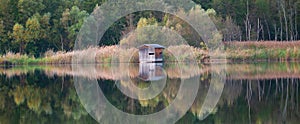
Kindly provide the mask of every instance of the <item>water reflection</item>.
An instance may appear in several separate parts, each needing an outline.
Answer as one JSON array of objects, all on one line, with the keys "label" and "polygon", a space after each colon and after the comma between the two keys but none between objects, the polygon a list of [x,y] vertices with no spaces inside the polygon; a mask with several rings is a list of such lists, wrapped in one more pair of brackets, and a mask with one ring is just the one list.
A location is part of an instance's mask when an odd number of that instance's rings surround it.
[{"label": "water reflection", "polygon": [[[201,69],[198,71],[192,71],[190,66],[186,65],[180,65],[181,68],[175,65],[169,64],[162,66],[154,67],[155,71],[147,71],[141,71],[141,65],[97,65],[90,67],[78,67],[78,70],[74,70],[69,66],[22,66],[0,69],[0,120],[4,123],[76,123],[98,123],[88,113],[79,99],[74,86],[74,81],[72,77],[80,77],[90,81],[97,80],[104,97],[97,100],[108,99],[117,109],[128,113],[142,115],[159,112],[172,103],[179,92],[182,78],[186,80],[195,80],[195,76],[200,75],[198,89],[197,97],[189,111],[185,113],[179,104],[177,113],[183,113],[186,115],[177,123],[280,123],[296,123],[300,121],[299,105],[299,90],[300,64],[296,63],[262,63],[260,64],[229,64],[226,69],[221,66],[198,65]],[[159,77],[162,76],[166,81],[163,91],[158,95],[149,100],[142,100],[129,98],[119,89],[118,85],[126,87],[130,90],[129,83],[141,88],[146,88],[150,86],[147,82],[153,79],[150,75]],[[89,105],[97,117],[104,123],[112,122],[104,119],[111,115],[104,112],[109,112],[105,106],[96,105]],[[226,85],[213,82],[220,82],[212,80],[211,75],[222,75],[223,73],[226,77]],[[209,94],[221,94],[220,101],[215,101],[211,100],[205,101]],[[79,85],[83,88],[94,86],[88,83]],[[95,94],[88,94],[89,98],[95,100]],[[148,75],[147,78],[141,78],[140,75]],[[153,68],[153,65],[148,66],[142,68]],[[94,112],[92,108],[100,108]],[[218,89],[224,90],[220,93]],[[189,92],[187,88],[184,92]],[[114,114],[116,117],[121,115]]]},{"label": "water reflection", "polygon": [[129,68],[133,68],[134,69],[129,69],[128,76],[127,78],[125,77],[117,81],[115,81],[118,88],[123,94],[130,97],[141,101],[141,100],[145,100],[152,99],[159,95],[164,89],[166,85],[167,81],[167,76],[163,68],[163,67],[162,63],[140,63],[139,62],[138,67],[139,72],[138,76],[129,76],[133,74],[130,74],[131,71],[136,72],[137,67],[134,67],[138,65],[134,65],[136,64],[129,65]]},{"label": "water reflection", "polygon": [[[162,82],[156,82],[161,81],[156,78],[158,76],[163,77],[159,75],[159,71],[164,72],[164,70],[151,64],[149,65],[141,65],[142,69],[133,65],[125,66],[127,65],[119,65],[123,72],[124,73],[122,77],[118,79],[116,85],[122,88],[113,89],[117,92],[103,93],[107,90],[101,90],[98,85],[97,81],[83,77],[75,78],[75,86],[80,99],[86,109],[91,116],[95,118],[98,122],[103,123],[107,122],[112,123],[146,123],[174,123],[185,114],[193,102],[197,94],[199,85],[199,76],[196,76],[184,79],[178,78],[174,81],[169,78]],[[134,73],[144,69],[142,73],[147,76],[153,81],[149,82],[139,81],[140,73]],[[121,95],[121,98],[125,99],[124,104],[112,104],[115,103],[122,103],[122,100],[118,99],[111,99],[112,97],[106,97],[108,96],[117,94]],[[151,83],[149,87],[138,87],[142,83]],[[179,90],[172,90],[178,93],[169,93],[164,91],[171,91],[167,88],[174,88]],[[76,69],[84,70],[84,68],[91,69],[87,65],[81,68],[79,64]],[[179,65],[172,65],[169,67],[177,68],[179,72],[182,72],[180,68],[175,67]],[[136,102],[132,102],[132,98],[136,99]],[[175,97],[170,96],[170,94],[175,94]],[[123,92],[122,93],[118,92],[118,89]],[[132,111],[133,112],[128,114],[128,111]],[[198,71],[194,69],[189,71]],[[94,113],[102,113],[100,115]],[[99,83],[105,83],[104,81]],[[89,86],[86,85],[87,82]],[[166,88],[164,85],[165,82]]]},{"label": "water reflection", "polygon": [[143,80],[146,81],[155,81],[160,80],[165,78],[166,76],[163,69],[163,63],[139,63],[139,75],[138,77]]}]

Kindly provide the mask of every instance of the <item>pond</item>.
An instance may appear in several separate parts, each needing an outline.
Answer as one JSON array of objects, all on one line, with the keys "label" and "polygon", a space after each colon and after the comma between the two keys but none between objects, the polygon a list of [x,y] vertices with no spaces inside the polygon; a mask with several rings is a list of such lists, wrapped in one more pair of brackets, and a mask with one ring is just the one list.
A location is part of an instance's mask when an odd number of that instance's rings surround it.
[{"label": "pond", "polygon": [[0,67],[0,117],[1,123],[73,123],[176,123],[180,124],[193,123],[296,123],[300,121],[299,88],[300,90],[300,63],[270,63],[240,64],[226,64],[204,65],[182,63],[178,64],[172,64],[168,63],[160,64],[123,64],[115,65],[111,64],[87,65],[59,65],[37,66],[26,66]]}]

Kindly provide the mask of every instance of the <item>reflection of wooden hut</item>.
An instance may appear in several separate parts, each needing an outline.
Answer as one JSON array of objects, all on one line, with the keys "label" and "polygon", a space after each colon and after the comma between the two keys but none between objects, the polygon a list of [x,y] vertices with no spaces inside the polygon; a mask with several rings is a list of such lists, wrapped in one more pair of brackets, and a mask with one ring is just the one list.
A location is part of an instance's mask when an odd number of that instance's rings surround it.
[{"label": "reflection of wooden hut", "polygon": [[160,63],[140,63],[139,66],[139,78],[145,81],[157,81],[165,78],[165,74],[162,67],[162,63],[158,64]]},{"label": "reflection of wooden hut", "polygon": [[162,56],[163,51],[165,48],[164,46],[157,44],[145,44],[139,47],[139,62],[163,62],[163,54]]}]

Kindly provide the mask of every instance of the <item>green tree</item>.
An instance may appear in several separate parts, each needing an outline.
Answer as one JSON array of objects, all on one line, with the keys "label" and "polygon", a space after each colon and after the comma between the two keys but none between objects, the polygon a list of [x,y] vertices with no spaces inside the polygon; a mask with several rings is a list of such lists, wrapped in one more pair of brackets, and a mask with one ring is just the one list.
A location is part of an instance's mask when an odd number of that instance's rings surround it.
[{"label": "green tree", "polygon": [[[35,45],[37,41],[38,42],[41,38],[41,27],[38,19],[37,16],[32,16],[34,17],[29,18],[26,23],[25,35],[24,38],[26,42],[27,43],[32,44],[34,45],[30,45],[30,47],[25,47],[26,51],[27,52],[31,54],[34,54],[40,52],[36,49],[39,47]],[[27,44],[25,45],[27,46]]]},{"label": "green tree", "polygon": [[35,45],[39,47],[37,49],[39,53],[37,53],[36,51],[35,56],[41,55],[40,54],[45,52],[49,49],[54,49],[55,47],[54,43],[58,41],[53,41],[58,39],[55,38],[59,36],[54,32],[56,29],[52,27],[50,22],[51,16],[50,12],[43,15],[44,16],[37,15],[38,21],[39,19],[40,27],[40,38],[38,43],[37,41]]},{"label": "green tree", "polygon": [[212,1],[214,0],[193,0],[194,2],[200,5],[201,5],[201,7],[205,9],[209,9],[212,8],[212,4],[213,2]]},{"label": "green tree", "polygon": [[17,5],[19,12],[20,22],[25,22],[28,18],[32,16],[36,13],[43,11],[45,9],[45,5],[43,4],[43,0],[19,0]]},{"label": "green tree", "polygon": [[62,36],[64,37],[64,39],[61,43],[63,50],[65,49],[70,51],[73,46],[76,38],[76,36],[81,28],[82,25],[84,21],[88,16],[89,15],[86,11],[82,10],[80,10],[77,6],[73,6],[71,9],[67,9],[64,11],[60,20],[62,25],[64,29],[64,32]]},{"label": "green tree", "polygon": [[49,37],[49,33],[51,30],[51,26],[50,21],[51,15],[50,13],[46,13],[42,16],[38,14],[37,13],[36,17],[38,20],[40,24],[41,31],[40,32],[40,38],[48,39]]},{"label": "green tree", "polygon": [[4,22],[0,19],[0,45],[1,51],[0,49],[0,54],[3,53],[7,52],[5,51],[8,50],[8,44],[7,46],[8,40],[7,34],[5,30]]},{"label": "green tree", "polygon": [[2,20],[4,25],[5,25],[6,32],[8,32],[8,30],[12,30],[12,29],[14,25],[17,21],[16,21],[18,18],[18,13],[17,2],[19,1],[15,0],[0,0],[0,16]]},{"label": "green tree", "polygon": [[79,5],[78,5],[82,10],[86,10],[88,13],[92,13],[94,9],[95,6],[96,8],[96,5],[100,5],[106,1],[107,0],[85,0],[80,2],[82,3]]},{"label": "green tree", "polygon": [[13,32],[12,35],[11,35],[15,43],[19,44],[19,52],[22,54],[23,53],[27,43],[26,42],[25,38],[24,37],[25,30],[24,29],[23,25],[22,25],[18,23],[16,23],[13,28]]},{"label": "green tree", "polygon": [[36,40],[40,38],[40,31],[41,29],[40,24],[37,18],[36,17],[36,16],[33,17],[28,19],[26,23],[25,38],[28,42],[31,41]]}]

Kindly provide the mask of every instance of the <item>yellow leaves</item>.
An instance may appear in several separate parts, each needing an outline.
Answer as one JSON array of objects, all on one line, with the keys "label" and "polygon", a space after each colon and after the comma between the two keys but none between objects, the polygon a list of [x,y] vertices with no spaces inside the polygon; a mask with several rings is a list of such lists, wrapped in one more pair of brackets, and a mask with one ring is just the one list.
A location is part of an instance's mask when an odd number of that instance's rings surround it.
[{"label": "yellow leaves", "polygon": [[53,111],[50,103],[44,103],[41,107],[41,109],[45,111],[46,114],[52,114]]},{"label": "yellow leaves", "polygon": [[27,103],[27,107],[36,112],[41,112],[40,107],[42,100],[40,94],[40,89],[39,89],[32,87],[28,86],[24,87],[18,86],[10,93],[13,95],[15,103],[18,105],[19,105],[25,102],[26,99]]},{"label": "yellow leaves", "polygon": [[205,10],[200,7],[202,6],[199,5],[197,5],[190,10],[188,15],[190,16],[188,17],[196,17],[201,18],[204,13],[205,15]]},{"label": "yellow leaves", "polygon": [[68,9],[66,9],[63,13],[62,15],[61,22],[66,29],[68,26],[68,24],[70,16],[70,10]]},{"label": "yellow leaves", "polygon": [[88,114],[84,108],[79,102],[79,99],[76,98],[76,101],[75,99],[71,100],[72,98],[70,99],[66,99],[61,103],[64,114],[69,118],[71,117],[75,120],[79,120],[82,116],[82,115],[86,115]]},{"label": "yellow leaves", "polygon": [[208,47],[211,51],[220,50],[220,49],[223,50],[222,46],[224,45],[220,44],[223,42],[221,42],[223,38],[223,35],[219,32],[213,32],[212,34],[213,38],[211,40],[210,38],[207,44]]},{"label": "yellow leaves", "polygon": [[26,44],[30,41],[38,39],[40,36],[40,25],[38,20],[35,16],[27,20],[26,24],[26,28],[24,28],[22,24],[16,23],[13,28],[13,33],[9,35],[14,39],[15,42],[20,44],[20,51],[19,51],[21,54],[26,47]]},{"label": "yellow leaves", "polygon": [[23,0],[19,0],[19,3],[23,3],[25,1]]},{"label": "yellow leaves", "polygon": [[149,105],[149,101],[147,100],[139,100],[140,105],[143,107],[147,107]]},{"label": "yellow leaves", "polygon": [[65,102],[61,103],[64,105],[62,105],[64,113],[67,117],[70,117],[72,114],[72,109],[70,105],[69,105]]},{"label": "yellow leaves", "polygon": [[40,30],[41,30],[39,21],[35,16],[33,17],[28,19],[26,23],[25,37],[24,37],[27,42],[31,40],[34,40],[39,38],[40,34]]},{"label": "yellow leaves", "polygon": [[147,26],[152,25],[158,26],[157,20],[153,17],[151,18],[147,18],[149,19],[144,18],[140,18],[139,23],[138,21],[137,28],[139,29]]},{"label": "yellow leaves", "polygon": [[41,101],[40,93],[40,89],[35,88],[30,86],[23,87],[17,86],[16,91],[14,95],[15,98],[17,94],[22,94],[23,98],[23,103],[26,97],[27,105],[28,107],[33,110],[37,112],[38,112],[40,107]]},{"label": "yellow leaves", "polygon": [[145,18],[141,18],[138,23],[137,26],[137,28],[141,28],[147,26],[148,24],[147,23],[147,19]]},{"label": "yellow leaves", "polygon": [[33,18],[29,18],[26,23],[26,28],[27,26],[28,30],[38,29],[40,26],[38,19],[35,17],[31,17]]},{"label": "yellow leaves", "polygon": [[213,9],[207,9],[206,14],[211,16],[215,16],[216,15],[216,11]]},{"label": "yellow leaves", "polygon": [[12,38],[17,42],[22,42],[24,38],[24,28],[21,24],[17,23],[16,23],[13,28]]},{"label": "yellow leaves", "polygon": [[23,89],[19,86],[17,86],[15,90],[12,94],[13,94],[15,103],[18,105],[22,104],[25,100],[25,93]]},{"label": "yellow leaves", "polygon": [[139,100],[140,105],[143,107],[153,107],[153,108],[157,107],[157,106],[159,102],[159,97],[156,97],[156,98],[149,100]]},{"label": "yellow leaves", "polygon": [[177,30],[181,35],[183,32],[182,33],[183,29],[183,28],[181,24],[179,23],[177,23],[175,27],[176,28],[176,32]]},{"label": "yellow leaves", "polygon": [[27,96],[27,104],[30,109],[34,111],[39,112],[40,108],[41,100],[40,94],[39,92],[35,92],[40,90],[35,90],[35,91],[31,91],[28,95],[30,96]]}]

